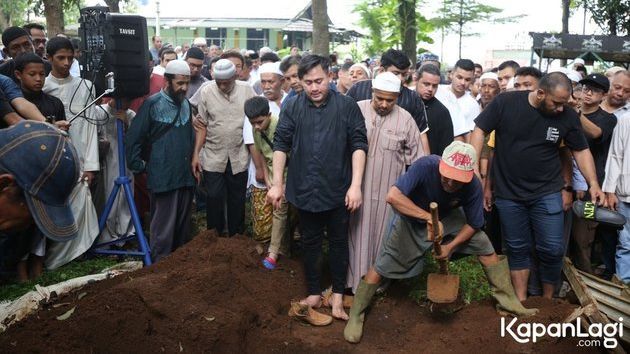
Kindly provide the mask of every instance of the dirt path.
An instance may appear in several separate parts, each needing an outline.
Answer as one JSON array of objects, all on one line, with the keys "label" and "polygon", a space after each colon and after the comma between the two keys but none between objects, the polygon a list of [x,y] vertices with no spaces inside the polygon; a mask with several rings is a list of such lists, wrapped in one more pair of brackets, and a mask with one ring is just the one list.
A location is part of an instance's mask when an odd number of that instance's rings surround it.
[{"label": "dirt path", "polygon": [[[364,340],[358,345],[347,344],[343,338],[344,323],[337,321],[328,327],[313,328],[292,320],[286,315],[290,300],[304,294],[304,285],[301,265],[299,261],[282,259],[279,270],[269,272],[262,267],[253,242],[245,238],[225,239],[202,233],[185,247],[155,266],[89,286],[57,301],[68,305],[43,310],[0,335],[0,353],[47,352],[67,353],[176,352],[335,352],[484,353],[569,353],[580,352],[575,339],[545,339],[535,344],[518,344],[510,338],[500,338],[499,318],[490,302],[473,304],[452,315],[438,317],[409,299],[404,291],[395,291],[376,302],[367,318]],[[575,308],[571,304],[532,299],[532,304],[544,310],[530,320],[547,323],[560,321]],[[60,321],[55,318],[74,306],[76,310],[68,320]],[[78,294],[88,293],[78,301]]]}]

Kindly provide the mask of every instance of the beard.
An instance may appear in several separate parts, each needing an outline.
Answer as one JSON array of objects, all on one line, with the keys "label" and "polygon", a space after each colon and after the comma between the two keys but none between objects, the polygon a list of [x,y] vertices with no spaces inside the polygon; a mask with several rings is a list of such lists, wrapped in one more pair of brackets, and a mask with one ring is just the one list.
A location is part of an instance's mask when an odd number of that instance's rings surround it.
[{"label": "beard", "polygon": [[186,92],[184,91],[174,91],[170,85],[167,90],[168,95],[173,99],[176,103],[181,104],[185,98]]}]

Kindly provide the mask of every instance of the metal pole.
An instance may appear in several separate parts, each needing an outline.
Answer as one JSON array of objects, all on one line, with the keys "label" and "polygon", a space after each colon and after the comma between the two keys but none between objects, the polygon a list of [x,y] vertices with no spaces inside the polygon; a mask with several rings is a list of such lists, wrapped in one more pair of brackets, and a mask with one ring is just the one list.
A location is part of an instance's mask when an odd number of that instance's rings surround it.
[{"label": "metal pole", "polygon": [[158,0],[156,2],[156,30],[155,34],[156,36],[160,36],[160,1]]}]

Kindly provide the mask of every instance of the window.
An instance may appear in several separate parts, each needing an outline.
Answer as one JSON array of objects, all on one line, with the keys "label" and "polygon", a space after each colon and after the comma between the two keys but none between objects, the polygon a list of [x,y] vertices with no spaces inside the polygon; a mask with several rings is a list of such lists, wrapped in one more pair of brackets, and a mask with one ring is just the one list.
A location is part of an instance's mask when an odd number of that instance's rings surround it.
[{"label": "window", "polygon": [[209,46],[213,44],[218,46],[222,48],[225,46],[226,32],[226,28],[206,28],[206,34],[205,36],[207,40]]},{"label": "window", "polygon": [[247,28],[247,44],[246,48],[250,50],[258,51],[262,47],[268,45],[269,31],[268,29],[251,29]]}]

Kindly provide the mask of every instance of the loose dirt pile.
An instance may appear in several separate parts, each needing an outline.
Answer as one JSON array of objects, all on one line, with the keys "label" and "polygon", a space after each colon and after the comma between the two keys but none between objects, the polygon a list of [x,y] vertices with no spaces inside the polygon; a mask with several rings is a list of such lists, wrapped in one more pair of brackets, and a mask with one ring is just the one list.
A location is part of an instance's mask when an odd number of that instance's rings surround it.
[{"label": "loose dirt pile", "polygon": [[[520,344],[509,338],[500,338],[500,319],[489,301],[470,305],[452,315],[434,315],[426,307],[418,306],[401,291],[392,290],[390,295],[375,302],[367,318],[363,342],[357,345],[347,344],[343,338],[344,322],[336,321],[328,327],[316,328],[301,324],[287,316],[290,300],[302,296],[305,291],[303,272],[299,261],[282,259],[278,270],[268,271],[262,267],[253,241],[243,238],[223,239],[203,232],[183,248],[154,266],[92,285],[60,299],[58,303],[69,304],[43,310],[0,335],[0,353],[49,352],[67,353],[174,352],[348,352],[442,352],[527,353],[531,352],[572,353],[585,348],[577,348],[577,340],[546,338],[536,343]],[[541,308],[541,314],[527,320],[546,323],[561,322],[575,307],[563,302],[533,299],[529,304]],[[66,321],[56,318],[75,306],[75,311]]]}]

